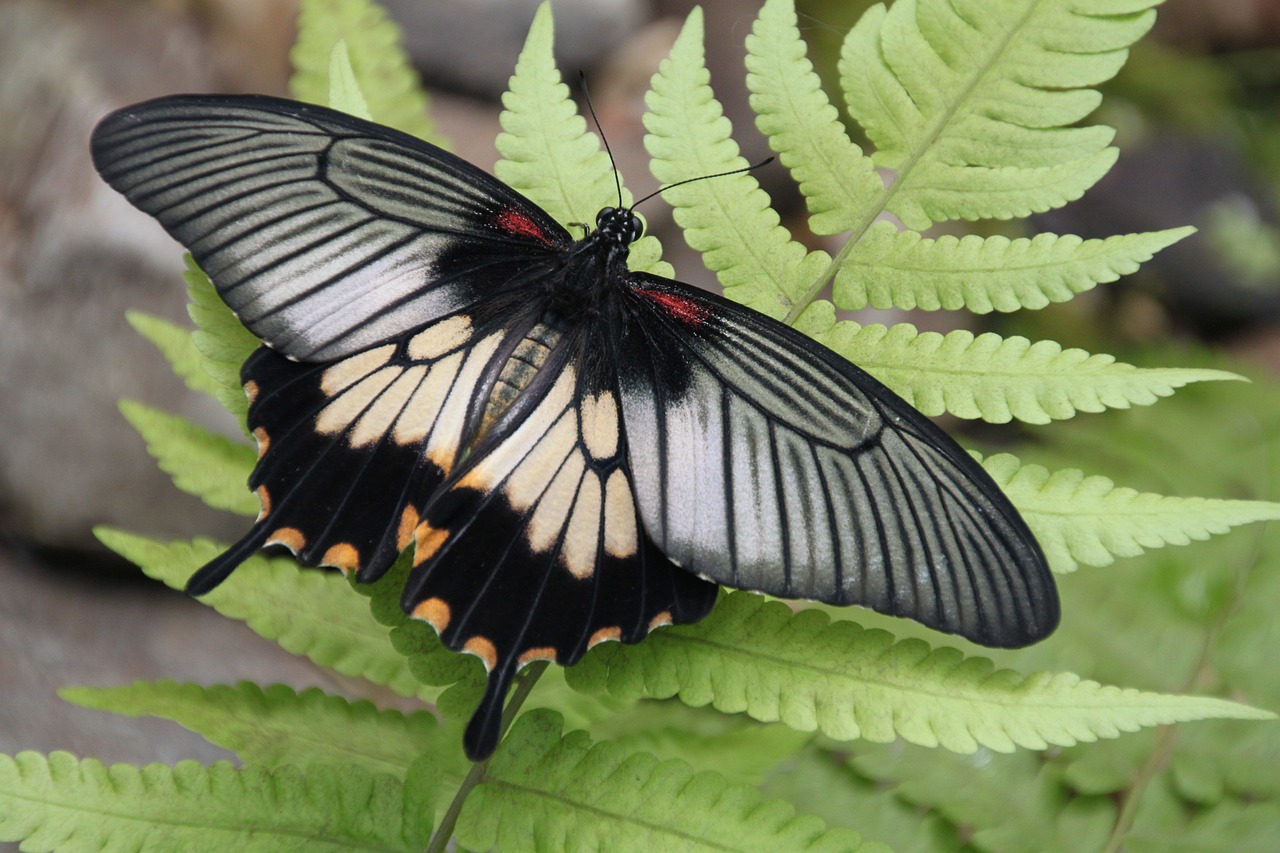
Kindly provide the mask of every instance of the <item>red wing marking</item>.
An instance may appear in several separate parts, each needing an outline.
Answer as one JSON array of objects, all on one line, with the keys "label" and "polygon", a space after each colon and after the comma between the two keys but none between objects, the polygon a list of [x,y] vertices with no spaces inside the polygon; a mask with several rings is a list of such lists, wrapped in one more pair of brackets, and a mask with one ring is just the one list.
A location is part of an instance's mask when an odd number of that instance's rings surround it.
[{"label": "red wing marking", "polygon": [[651,300],[659,306],[669,315],[675,319],[693,327],[699,326],[711,312],[708,307],[676,294],[656,289],[637,289],[633,292]]},{"label": "red wing marking", "polygon": [[553,246],[552,241],[541,228],[526,214],[514,208],[505,208],[493,218],[493,223],[499,228],[509,233],[533,238],[548,246]]}]

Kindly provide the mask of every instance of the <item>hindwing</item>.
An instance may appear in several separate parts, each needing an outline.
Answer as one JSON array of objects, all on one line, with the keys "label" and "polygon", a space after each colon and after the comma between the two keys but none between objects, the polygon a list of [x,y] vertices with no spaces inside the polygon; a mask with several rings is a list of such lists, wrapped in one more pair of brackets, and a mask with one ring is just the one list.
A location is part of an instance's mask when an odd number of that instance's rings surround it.
[{"label": "hindwing", "polygon": [[251,553],[269,543],[286,545],[306,565],[330,565],[369,581],[381,575],[406,547],[431,496],[454,467],[467,438],[468,421],[475,397],[484,395],[485,374],[509,334],[493,322],[476,329],[469,315],[459,313],[343,360],[323,364],[296,363],[262,347],[246,362],[241,374],[250,400],[248,423],[259,445],[259,460],[250,480],[263,508],[257,522],[237,544],[195,574],[186,589],[197,596],[215,586]]},{"label": "hindwing", "polygon": [[617,389],[608,371],[591,370],[571,342],[554,352],[525,393],[529,405],[519,418],[495,425],[493,433],[449,479],[428,507],[417,533],[413,570],[401,600],[405,611],[434,625],[448,648],[477,654],[489,671],[489,686],[463,740],[470,755],[488,755],[496,744],[502,704],[516,669],[534,660],[551,660],[566,666],[577,662],[589,648],[602,641],[638,642],[656,626],[695,622],[711,610],[718,587],[675,566],[650,540],[638,517]]}]

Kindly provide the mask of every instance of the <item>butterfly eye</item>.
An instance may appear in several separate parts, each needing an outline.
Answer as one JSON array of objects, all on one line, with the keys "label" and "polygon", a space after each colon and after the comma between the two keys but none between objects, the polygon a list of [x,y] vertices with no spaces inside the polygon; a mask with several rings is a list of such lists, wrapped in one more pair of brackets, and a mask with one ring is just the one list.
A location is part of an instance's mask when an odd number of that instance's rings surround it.
[{"label": "butterfly eye", "polygon": [[637,215],[631,213],[630,218],[630,234],[628,242],[633,243],[642,237],[644,228],[643,223]]}]

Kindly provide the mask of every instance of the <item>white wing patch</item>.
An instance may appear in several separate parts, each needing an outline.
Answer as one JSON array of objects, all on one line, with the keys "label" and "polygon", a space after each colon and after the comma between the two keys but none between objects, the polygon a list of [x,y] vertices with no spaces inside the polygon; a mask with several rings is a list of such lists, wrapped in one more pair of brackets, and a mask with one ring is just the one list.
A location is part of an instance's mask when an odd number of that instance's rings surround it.
[{"label": "white wing patch", "polygon": [[611,392],[578,395],[576,371],[567,365],[543,399],[505,439],[471,467],[454,487],[490,492],[498,489],[515,512],[528,517],[526,536],[531,551],[536,554],[559,548],[559,563],[576,578],[583,579],[593,576],[602,549],[611,556],[625,559],[638,551],[636,512],[627,473],[617,465],[620,424],[617,401]]},{"label": "white wing patch", "polygon": [[499,346],[503,333],[496,331],[466,350],[472,331],[468,317],[453,317],[411,338],[405,351],[413,361],[395,358],[396,344],[383,345],[343,360],[326,369],[319,380],[322,393],[330,399],[315,418],[315,431],[324,435],[343,436],[352,448],[368,447],[387,438],[402,446],[421,445],[423,454],[447,473],[452,468],[461,444],[464,420],[484,367]]}]

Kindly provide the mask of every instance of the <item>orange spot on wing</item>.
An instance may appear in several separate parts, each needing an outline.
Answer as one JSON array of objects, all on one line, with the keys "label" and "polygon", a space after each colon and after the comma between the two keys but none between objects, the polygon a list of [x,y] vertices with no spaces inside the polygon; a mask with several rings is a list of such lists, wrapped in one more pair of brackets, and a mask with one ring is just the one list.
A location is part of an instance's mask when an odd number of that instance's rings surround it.
[{"label": "orange spot on wing", "polygon": [[432,527],[429,523],[423,522],[416,527],[414,532],[415,550],[414,563],[415,567],[423,563],[435,555],[439,549],[450,536],[450,531],[446,529],[439,529]]},{"label": "orange spot on wing", "polygon": [[620,627],[615,626],[600,629],[593,633],[588,642],[588,649],[600,643],[608,641],[619,641],[621,634]]},{"label": "orange spot on wing", "polygon": [[552,647],[535,647],[527,650],[520,655],[518,659],[518,665],[522,666],[535,661],[555,661],[557,657],[557,650]]},{"label": "orange spot on wing", "polygon": [[321,564],[335,567],[342,571],[344,575],[359,569],[360,562],[358,550],[352,545],[348,543],[338,543],[328,549],[320,560]]},{"label": "orange spot on wing", "polygon": [[255,403],[259,393],[259,387],[255,381],[250,380],[243,385],[243,387],[249,403],[251,406]]},{"label": "orange spot on wing", "polygon": [[405,507],[400,520],[397,536],[397,548],[402,552],[414,539],[414,532],[419,522],[419,515],[415,507],[410,505]]},{"label": "orange spot on wing", "polygon": [[473,654],[481,659],[487,670],[492,671],[497,664],[497,650],[493,643],[488,639],[482,636],[475,636],[466,641],[462,649],[463,652]]},{"label": "orange spot on wing", "polygon": [[649,630],[651,631],[659,627],[665,626],[673,624],[672,616],[669,611],[662,611],[652,618],[649,624]]},{"label": "orange spot on wing", "polygon": [[258,427],[253,430],[253,435],[257,443],[257,457],[260,461],[267,452],[270,445],[270,437],[264,428]]},{"label": "orange spot on wing", "polygon": [[414,607],[411,617],[425,621],[433,626],[438,633],[445,631],[451,619],[451,610],[448,604],[440,598],[432,597],[421,602]]},{"label": "orange spot on wing", "polygon": [[271,510],[271,499],[268,491],[265,486],[261,486],[255,491],[260,501],[260,511],[257,520],[260,521],[268,516]]},{"label": "orange spot on wing", "polygon": [[305,548],[306,542],[305,535],[299,529],[286,527],[274,531],[266,541],[266,544],[281,544],[288,548],[296,554]]}]

